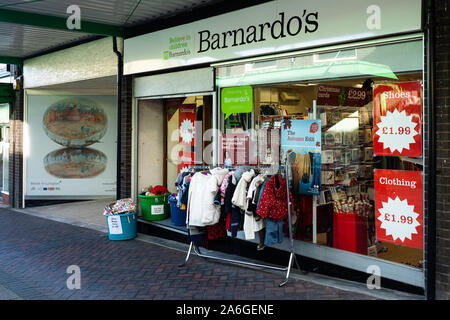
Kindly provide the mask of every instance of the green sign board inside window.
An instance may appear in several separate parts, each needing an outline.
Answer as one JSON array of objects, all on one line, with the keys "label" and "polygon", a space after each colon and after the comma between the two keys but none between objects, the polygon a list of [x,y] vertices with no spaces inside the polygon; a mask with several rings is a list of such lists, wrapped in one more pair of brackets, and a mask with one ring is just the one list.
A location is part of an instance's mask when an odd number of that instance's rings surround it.
[{"label": "green sign board inside window", "polygon": [[241,86],[237,87],[223,88],[221,94],[221,109],[224,114],[226,120],[232,113],[248,113],[252,112],[253,106],[253,90],[251,86]]}]

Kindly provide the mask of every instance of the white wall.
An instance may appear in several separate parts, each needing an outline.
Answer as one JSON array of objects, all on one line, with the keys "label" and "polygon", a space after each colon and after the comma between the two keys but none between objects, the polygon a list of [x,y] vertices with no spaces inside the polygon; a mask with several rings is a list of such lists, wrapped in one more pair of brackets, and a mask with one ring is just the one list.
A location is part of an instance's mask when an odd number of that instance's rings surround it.
[{"label": "white wall", "polygon": [[138,126],[139,130],[138,137],[138,193],[142,192],[142,188],[146,188],[151,185],[154,186],[163,184],[163,143],[165,140],[163,136],[163,104],[161,99],[156,100],[140,100],[138,106],[139,110],[138,117]]},{"label": "white wall", "polygon": [[[113,50],[113,42],[112,37],[108,37],[83,44],[73,47],[26,60],[24,62],[24,88],[32,88],[63,83],[92,79],[110,76],[117,74],[117,57]],[[118,49],[123,51],[123,40],[118,37]]]},{"label": "white wall", "polygon": [[[175,186],[175,182],[177,175],[178,166],[175,162],[179,158],[172,159],[172,150],[178,150],[177,146],[179,141],[179,135],[177,130],[179,130],[179,110],[177,110],[168,123],[167,126],[168,135],[167,140],[167,147],[168,153],[167,155],[169,160],[167,163],[167,187],[170,192],[175,193],[177,190]],[[174,153],[178,154],[177,152]]]},{"label": "white wall", "polygon": [[135,97],[145,97],[167,95],[186,94],[200,92],[214,91],[214,77],[213,68],[209,67],[205,68],[168,73],[134,78],[134,84],[133,93]]}]

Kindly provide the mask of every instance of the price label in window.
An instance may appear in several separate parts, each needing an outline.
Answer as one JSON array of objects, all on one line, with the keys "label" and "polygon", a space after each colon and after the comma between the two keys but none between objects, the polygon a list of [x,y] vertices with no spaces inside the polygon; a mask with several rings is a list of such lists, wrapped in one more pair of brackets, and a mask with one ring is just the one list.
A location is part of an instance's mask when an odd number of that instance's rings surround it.
[{"label": "price label in window", "polygon": [[179,143],[182,145],[188,145],[195,146],[195,135],[196,127],[195,129],[196,117],[196,111],[197,109],[195,104],[182,104],[179,108]]},{"label": "price label in window", "polygon": [[190,166],[193,165],[195,165],[195,152],[191,152],[181,151],[179,153],[178,162],[178,166],[177,175],[181,172],[183,172],[188,171]]},{"label": "price label in window", "polygon": [[422,173],[415,171],[385,170],[375,170],[375,200],[376,234],[378,240],[417,248],[423,248],[423,200]]},{"label": "price label in window", "polygon": [[374,89],[374,99],[373,103],[374,109],[374,154],[379,155],[417,157],[422,156],[422,141],[421,137],[422,133],[421,127],[422,123],[422,98],[421,83],[417,81],[411,82],[399,83],[376,85]]},{"label": "price label in window", "polygon": [[317,99],[317,105],[330,106],[347,106],[362,107],[368,103],[368,93],[366,89],[349,87],[345,87],[324,85],[318,86]]}]

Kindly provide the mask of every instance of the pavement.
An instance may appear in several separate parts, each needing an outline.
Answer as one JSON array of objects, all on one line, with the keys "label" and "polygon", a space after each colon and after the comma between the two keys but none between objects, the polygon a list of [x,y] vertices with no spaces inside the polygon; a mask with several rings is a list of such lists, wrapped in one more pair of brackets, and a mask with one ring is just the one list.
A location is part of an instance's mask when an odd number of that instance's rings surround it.
[{"label": "pavement", "polygon": [[184,267],[178,267],[185,259],[188,246],[181,243],[140,234],[136,239],[123,241],[112,241],[108,239],[106,228],[99,220],[98,224],[74,222],[68,217],[63,218],[45,214],[42,210],[38,215],[35,209],[29,211],[0,208],[0,300],[218,300],[376,300],[380,299],[399,300],[422,300],[423,297],[386,289],[370,290],[363,284],[328,277],[312,273],[305,275],[298,273],[293,268],[289,282],[283,287],[278,286],[285,276],[283,272],[208,260],[192,255]]}]

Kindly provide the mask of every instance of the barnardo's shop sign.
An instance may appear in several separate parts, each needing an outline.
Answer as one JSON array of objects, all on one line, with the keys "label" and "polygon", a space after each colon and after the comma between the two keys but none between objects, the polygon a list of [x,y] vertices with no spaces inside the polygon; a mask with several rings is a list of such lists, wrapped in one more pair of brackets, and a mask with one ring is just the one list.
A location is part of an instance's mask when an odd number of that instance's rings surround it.
[{"label": "barnardo's shop sign", "polygon": [[421,0],[380,0],[375,4],[370,0],[340,0],[338,5],[330,6],[329,1],[321,0],[277,0],[183,25],[131,38],[124,40],[124,74],[130,74],[163,69],[236,59],[324,45],[420,30],[421,26]]}]

